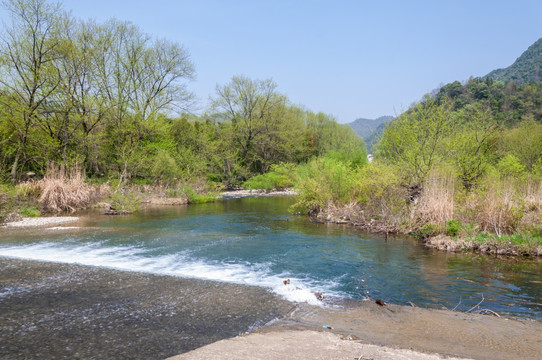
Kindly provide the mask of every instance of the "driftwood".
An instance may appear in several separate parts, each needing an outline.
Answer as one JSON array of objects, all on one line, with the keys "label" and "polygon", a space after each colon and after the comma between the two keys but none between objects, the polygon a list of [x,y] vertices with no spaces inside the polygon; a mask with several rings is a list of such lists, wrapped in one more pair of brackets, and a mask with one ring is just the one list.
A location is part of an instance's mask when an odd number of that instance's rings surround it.
[{"label": "driftwood", "polygon": [[[477,313],[484,315],[485,315],[489,314],[497,317],[500,317],[500,315],[494,311],[489,309],[479,309],[478,311],[477,309]],[[482,293],[482,300],[477,304],[466,312],[469,313],[478,308],[480,308],[479,307],[485,299],[483,295]]]}]

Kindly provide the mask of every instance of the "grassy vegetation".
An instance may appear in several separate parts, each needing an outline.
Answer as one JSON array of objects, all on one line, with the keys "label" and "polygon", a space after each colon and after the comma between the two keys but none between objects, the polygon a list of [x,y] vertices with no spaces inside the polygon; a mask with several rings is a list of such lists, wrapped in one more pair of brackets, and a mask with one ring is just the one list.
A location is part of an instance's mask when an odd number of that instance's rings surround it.
[{"label": "grassy vegetation", "polygon": [[243,183],[242,188],[247,190],[254,189],[252,190],[259,189],[269,191],[274,190],[278,190],[292,187],[294,183],[293,176],[297,167],[295,164],[287,163],[273,164],[268,173],[256,175]]}]

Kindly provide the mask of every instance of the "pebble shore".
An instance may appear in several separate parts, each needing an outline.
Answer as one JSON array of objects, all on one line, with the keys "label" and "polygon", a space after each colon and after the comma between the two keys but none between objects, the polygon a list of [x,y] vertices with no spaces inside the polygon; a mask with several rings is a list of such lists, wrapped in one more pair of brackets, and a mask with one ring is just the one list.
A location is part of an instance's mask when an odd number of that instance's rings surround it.
[{"label": "pebble shore", "polygon": [[2,226],[6,227],[36,227],[54,225],[77,221],[80,218],[76,217],[70,217],[66,216],[64,217],[37,217],[31,218],[25,217],[21,220],[7,223]]}]

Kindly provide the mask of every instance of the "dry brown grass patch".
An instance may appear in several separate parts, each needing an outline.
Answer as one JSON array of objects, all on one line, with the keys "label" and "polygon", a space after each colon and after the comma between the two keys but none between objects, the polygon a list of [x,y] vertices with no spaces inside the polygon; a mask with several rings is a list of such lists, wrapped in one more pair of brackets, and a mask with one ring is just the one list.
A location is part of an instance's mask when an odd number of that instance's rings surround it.
[{"label": "dry brown grass patch", "polygon": [[40,192],[39,203],[43,210],[49,212],[72,212],[87,207],[94,200],[97,191],[85,183],[85,175],[80,166],[75,166],[69,169],[63,167],[55,164],[49,164],[47,170],[45,177],[36,183],[40,188]]},{"label": "dry brown grass patch", "polygon": [[443,225],[448,221],[453,219],[455,203],[454,204],[455,182],[453,175],[446,173],[440,173],[434,172],[429,177],[425,183],[421,197],[412,214],[412,221],[416,224],[423,224],[430,223]]}]

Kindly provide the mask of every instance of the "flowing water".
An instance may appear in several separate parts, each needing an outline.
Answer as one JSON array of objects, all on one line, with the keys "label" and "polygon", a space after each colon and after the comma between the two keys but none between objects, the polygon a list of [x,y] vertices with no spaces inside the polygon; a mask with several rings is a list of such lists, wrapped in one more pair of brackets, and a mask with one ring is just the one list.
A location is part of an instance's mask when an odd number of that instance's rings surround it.
[{"label": "flowing water", "polygon": [[[0,354],[16,354],[14,347],[22,347],[15,333],[28,325],[28,313],[40,308],[42,321],[55,323],[52,314],[44,321],[43,314],[48,305],[36,299],[50,297],[49,305],[57,300],[77,298],[83,291],[89,297],[100,295],[100,301],[114,309],[100,315],[103,319],[115,312],[118,321],[131,321],[138,307],[151,308],[143,318],[150,323],[165,307],[170,317],[184,323],[190,317],[193,331],[179,331],[177,342],[185,344],[176,348],[167,346],[162,355],[185,351],[217,339],[232,336],[287,313],[296,302],[324,306],[335,306],[358,300],[381,298],[390,303],[466,311],[483,300],[483,307],[508,316],[542,319],[542,262],[538,260],[444,253],[426,249],[414,239],[361,233],[353,227],[311,223],[308,218],[289,214],[287,209],[294,199],[287,197],[232,199],[194,206],[150,208],[131,216],[109,217],[93,214],[63,230],[0,230],[0,281],[0,325],[4,334],[11,328],[7,346],[0,347]],[[95,315],[88,320],[100,327],[99,318],[88,303],[80,304],[74,301],[71,308],[79,306]],[[35,260],[70,265],[37,265],[26,260]],[[228,326],[221,326],[220,313],[229,315]],[[69,341],[58,354],[71,354]],[[324,293],[324,304],[314,296],[315,291]],[[158,305],[154,299],[159,292],[164,300]],[[72,319],[76,329],[81,319],[74,315]],[[18,325],[9,323],[19,313]],[[68,286],[75,293],[65,297]],[[35,301],[27,301],[29,294],[35,294]],[[218,305],[216,298],[229,299]],[[20,301],[29,302],[19,310]],[[174,321],[170,321],[172,328],[179,328]],[[180,301],[184,304],[182,310],[176,304]],[[290,279],[289,286],[282,282]],[[111,302],[113,298],[124,301]]]}]

